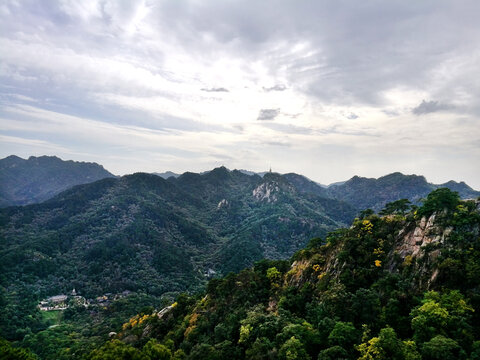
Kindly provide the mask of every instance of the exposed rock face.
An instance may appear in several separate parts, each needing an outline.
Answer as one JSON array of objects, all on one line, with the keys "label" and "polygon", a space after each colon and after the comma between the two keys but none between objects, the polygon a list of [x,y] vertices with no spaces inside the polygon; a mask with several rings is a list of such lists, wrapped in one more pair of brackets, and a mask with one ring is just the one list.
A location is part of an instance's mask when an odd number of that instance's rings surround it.
[{"label": "exposed rock face", "polygon": [[277,182],[268,182],[260,184],[257,188],[256,187],[253,191],[253,196],[259,201],[265,201],[269,203],[272,202],[277,202],[278,200],[278,193],[280,190],[280,188]]},{"label": "exposed rock face", "polygon": [[161,310],[156,314],[158,317],[158,318],[162,319],[168,315],[169,315],[172,310],[174,309],[175,305],[172,304],[172,305],[166,307]]},{"label": "exposed rock face", "polygon": [[229,204],[228,200],[224,199],[223,199],[218,203],[217,208],[218,209],[220,209],[224,207],[227,207]]},{"label": "exposed rock face", "polygon": [[[467,234],[470,239],[480,236],[480,221],[476,224],[471,217],[465,225],[459,225],[454,220],[459,213],[449,213],[445,210],[417,220],[412,216],[401,219],[394,216],[386,216],[382,218],[383,226],[396,222],[396,225],[392,225],[390,243],[388,253],[383,266],[381,262],[377,265],[392,273],[399,273],[411,282],[412,287],[423,290],[428,290],[436,287],[450,272],[456,270],[450,268],[447,250],[454,249],[457,245],[456,234]],[[288,286],[297,286],[316,277],[320,279],[327,275],[330,281],[340,281],[339,277],[348,268],[348,260],[339,260],[339,254],[349,246],[345,246],[351,241],[349,237],[361,237],[362,227],[352,227],[351,232],[335,243],[324,246],[311,257],[299,257],[293,264],[285,279]],[[480,201],[476,200],[474,205],[478,212]],[[402,226],[401,230],[395,233],[394,226]],[[466,210],[466,204],[459,206],[460,212],[462,207]],[[385,241],[377,238],[379,244]],[[468,207],[472,209],[472,203]],[[379,250],[373,249],[374,253]]]},{"label": "exposed rock face", "polygon": [[414,228],[408,229],[404,229],[400,232],[394,252],[399,255],[403,263],[396,263],[393,259],[391,263],[391,268],[410,266],[414,264],[414,270],[417,275],[418,282],[418,286],[422,288],[429,289],[436,280],[440,273],[440,269],[433,265],[440,254],[442,249],[446,246],[447,239],[453,231],[453,227],[447,227],[439,226],[439,217],[445,214],[440,213],[436,213],[427,218],[423,217]]},{"label": "exposed rock face", "polygon": [[435,219],[437,215],[433,214],[429,218],[423,217],[418,225],[413,230],[406,232],[403,229],[400,233],[401,238],[397,247],[396,248],[397,253],[404,259],[408,256],[415,257],[421,257],[425,254],[422,249],[428,244],[443,243],[446,237],[451,233],[452,229],[451,227],[441,228],[435,225]]}]

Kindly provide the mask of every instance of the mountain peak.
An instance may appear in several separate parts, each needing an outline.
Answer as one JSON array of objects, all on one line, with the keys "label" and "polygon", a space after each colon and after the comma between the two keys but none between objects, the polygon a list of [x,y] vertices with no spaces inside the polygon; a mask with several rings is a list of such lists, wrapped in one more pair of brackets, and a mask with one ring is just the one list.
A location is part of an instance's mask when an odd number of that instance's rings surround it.
[{"label": "mountain peak", "polygon": [[220,176],[227,176],[230,172],[225,166],[221,166],[213,169],[209,172],[207,173],[210,174]]},{"label": "mountain peak", "polygon": [[55,156],[39,156],[41,157],[30,156],[27,161],[14,155],[8,157],[0,160],[0,169],[2,170],[0,174],[0,207],[15,205],[24,205],[43,201],[49,199],[70,187],[81,184],[89,183],[105,178],[115,176],[96,163],[90,163],[71,161],[65,161]]}]

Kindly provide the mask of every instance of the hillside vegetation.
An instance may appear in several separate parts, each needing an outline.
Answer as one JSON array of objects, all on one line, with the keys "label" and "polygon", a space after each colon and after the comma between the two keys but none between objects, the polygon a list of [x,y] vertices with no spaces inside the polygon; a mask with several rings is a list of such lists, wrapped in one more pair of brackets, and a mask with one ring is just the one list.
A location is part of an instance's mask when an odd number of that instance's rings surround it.
[{"label": "hillside vegetation", "polygon": [[[300,192],[278,174],[271,173],[262,178],[220,168],[203,175],[188,173],[169,181],[154,175],[140,173],[119,178],[108,178],[89,184],[76,186],[43,203],[21,207],[11,207],[0,210],[0,303],[5,315],[0,322],[0,334],[8,340],[22,340],[26,334],[35,333],[50,325],[36,306],[41,301],[52,296],[75,292],[95,305],[95,314],[80,321],[102,323],[102,329],[109,327],[112,319],[124,319],[147,304],[156,306],[184,291],[194,292],[204,287],[208,279],[239,270],[263,258],[287,258],[307,243],[309,238],[325,235],[329,231],[347,224],[357,211],[343,202]],[[132,293],[122,298],[119,306],[125,311],[98,305],[97,297],[115,298],[126,291]],[[115,316],[107,311],[117,311]]]},{"label": "hillside vegetation", "polygon": [[[397,173],[373,181],[371,193],[365,192],[367,185],[352,187],[348,182],[336,186],[336,200],[331,187],[326,188],[298,174],[264,173],[263,177],[222,167],[202,174],[188,173],[167,179],[151,174],[139,173],[118,178],[111,177],[70,188],[43,203],[0,209],[0,320],[0,337],[14,342],[14,348],[7,342],[0,344],[14,354],[19,345],[31,349],[42,358],[69,359],[85,356],[95,349],[100,356],[106,356],[100,348],[113,330],[115,340],[106,347],[122,346],[126,353],[145,355],[144,344],[167,346],[170,353],[184,354],[190,358],[208,358],[207,353],[194,351],[196,344],[216,358],[225,358],[216,350],[220,338],[230,341],[237,358],[250,358],[252,344],[240,340],[240,331],[247,314],[254,310],[280,321],[278,331],[288,325],[305,322],[321,333],[321,326],[313,321],[309,309],[324,303],[324,296],[338,297],[348,316],[331,309],[317,316],[337,322],[351,323],[358,335],[347,351],[351,359],[359,354],[358,334],[370,331],[374,335],[388,324],[403,341],[414,341],[409,314],[428,290],[458,289],[468,305],[477,308],[476,285],[461,289],[466,274],[472,278],[480,273],[475,258],[478,236],[478,207],[475,201],[460,201],[458,194],[444,188],[437,189],[422,201],[420,195],[433,188],[423,177],[407,176]],[[399,301],[401,325],[396,327],[381,317],[363,329],[359,321],[348,318],[364,304],[363,296],[352,311],[353,299],[362,288],[367,299],[378,297],[382,310],[394,298]],[[183,338],[168,338],[185,316],[202,317],[211,313],[210,329],[197,341],[183,333]],[[285,339],[271,332],[269,336],[260,336],[261,347],[270,358],[278,358]],[[309,357],[316,358],[328,341],[311,347],[295,337],[305,348]],[[450,182],[448,186],[463,191],[462,197],[475,196],[476,192],[463,183]],[[168,307],[180,293],[198,294],[207,287],[206,297],[179,296],[175,307]],[[465,345],[452,337],[463,350],[457,354],[470,354],[475,345]],[[216,325],[226,326],[228,336],[215,337]],[[136,326],[157,318],[159,324],[145,329]],[[360,212],[357,207],[364,203],[380,212],[377,216],[371,208]],[[455,251],[451,242],[457,235],[462,239]],[[477,314],[468,312],[470,325]],[[422,344],[416,341],[416,351],[421,354]],[[479,338],[473,325],[471,338]],[[197,329],[196,320],[186,328]],[[192,315],[202,298],[200,311]],[[405,195],[406,199],[391,198],[395,195]],[[120,331],[130,317],[133,321]],[[65,299],[57,303],[50,299]],[[163,331],[153,330],[158,325]]]},{"label": "hillside vegetation", "polygon": [[210,281],[205,294],[194,297],[180,296],[174,304],[162,310],[143,313],[131,318],[111,341],[90,353],[89,359],[119,358],[148,359],[436,359],[478,359],[480,355],[480,201],[460,201],[457,194],[443,188],[430,193],[420,208],[405,212],[402,202],[392,204],[382,217],[365,211],[350,227],[330,233],[325,240],[313,239],[306,248],[296,253],[290,261],[259,261],[254,267]]}]

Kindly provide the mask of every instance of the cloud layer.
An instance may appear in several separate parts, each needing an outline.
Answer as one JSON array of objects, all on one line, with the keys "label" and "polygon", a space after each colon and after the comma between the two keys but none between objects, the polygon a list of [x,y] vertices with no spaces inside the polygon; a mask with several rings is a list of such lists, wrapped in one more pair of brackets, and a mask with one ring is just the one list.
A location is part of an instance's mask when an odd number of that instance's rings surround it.
[{"label": "cloud layer", "polygon": [[122,3],[114,0],[6,1],[0,3],[0,129],[3,157],[12,153],[25,156],[49,153],[72,159],[98,161],[117,174],[138,171],[199,171],[223,164],[231,168],[266,169],[271,165],[278,171],[296,171],[325,183],[342,180],[353,175],[378,176],[395,171],[423,174],[431,181],[463,180],[480,189],[480,104],[480,30],[477,17],[480,7],[478,1],[346,1],[338,2],[242,1],[219,2],[134,0]]}]

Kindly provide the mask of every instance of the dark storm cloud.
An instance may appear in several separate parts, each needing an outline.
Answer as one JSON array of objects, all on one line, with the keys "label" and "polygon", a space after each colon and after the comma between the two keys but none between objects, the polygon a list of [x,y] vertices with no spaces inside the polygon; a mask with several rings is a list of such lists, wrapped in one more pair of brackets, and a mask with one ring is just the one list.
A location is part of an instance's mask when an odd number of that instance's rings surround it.
[{"label": "dark storm cloud", "polygon": [[421,115],[436,112],[452,109],[452,106],[446,104],[442,104],[437,101],[428,101],[422,100],[422,102],[416,107],[412,109],[412,112],[417,115]]},{"label": "dark storm cloud", "polygon": [[274,120],[280,113],[280,109],[261,109],[258,116],[257,120],[265,121],[266,120]]}]

